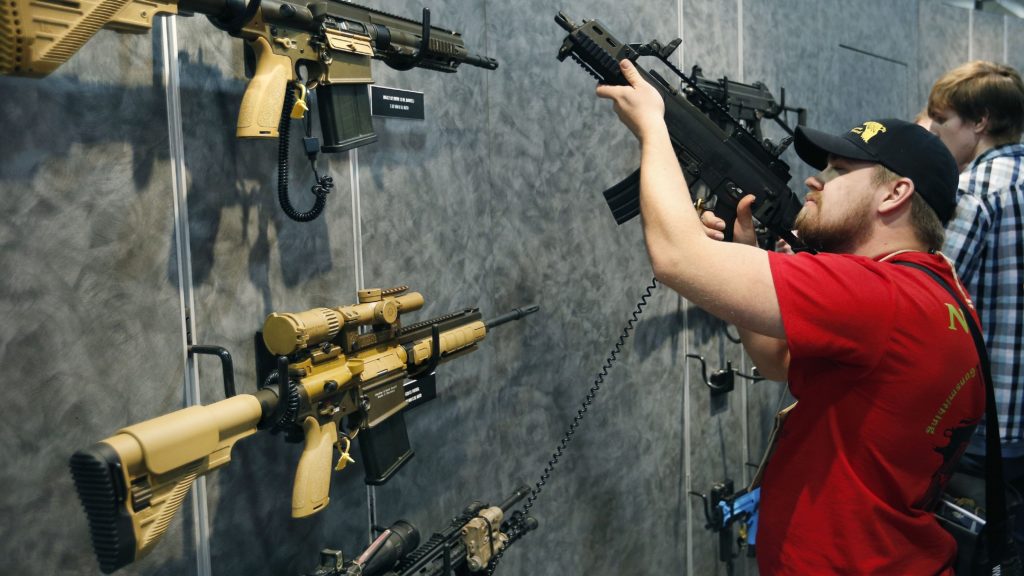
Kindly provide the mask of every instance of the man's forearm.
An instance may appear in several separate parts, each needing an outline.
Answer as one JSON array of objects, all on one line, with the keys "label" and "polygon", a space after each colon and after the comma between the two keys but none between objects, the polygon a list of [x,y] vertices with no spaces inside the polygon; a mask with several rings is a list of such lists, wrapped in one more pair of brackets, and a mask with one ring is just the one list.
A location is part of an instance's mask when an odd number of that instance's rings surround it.
[{"label": "man's forearm", "polygon": [[745,350],[752,359],[760,374],[770,380],[782,381],[788,379],[789,358],[789,351],[787,341],[771,337],[738,327],[738,332]]},{"label": "man's forearm", "polygon": [[670,263],[680,257],[684,257],[687,247],[697,247],[701,241],[706,240],[700,221],[690,201],[689,190],[669,138],[667,128],[663,125],[641,140],[641,188],[640,203],[646,244],[655,270],[670,268]]},{"label": "man's forearm", "polygon": [[655,277],[697,305],[727,322],[757,330],[763,333],[784,335],[765,253],[758,248],[713,240],[708,237],[691,201],[687,186],[666,129],[663,125],[655,129],[651,128],[641,136],[641,211],[646,244]]}]

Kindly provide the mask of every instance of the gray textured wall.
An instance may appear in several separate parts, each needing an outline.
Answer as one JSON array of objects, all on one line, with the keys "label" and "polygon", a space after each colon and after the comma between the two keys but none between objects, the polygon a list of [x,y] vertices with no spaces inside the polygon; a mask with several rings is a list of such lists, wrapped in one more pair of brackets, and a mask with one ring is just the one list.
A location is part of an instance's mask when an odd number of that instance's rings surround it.
[{"label": "gray textured wall", "polygon": [[[177,18],[177,31],[191,285],[179,283],[167,98],[162,84],[161,33],[129,37],[103,31],[49,79],[0,78],[0,193],[10,204],[0,223],[2,253],[0,353],[9,393],[1,409],[6,467],[0,479],[0,572],[7,574],[97,574],[86,525],[65,466],[70,453],[123,427],[182,406],[184,366],[182,288],[194,291],[195,339],[231,349],[241,392],[256,388],[252,335],[268,312],[352,303],[358,286],[410,285],[428,300],[416,320],[475,305],[488,316],[533,302],[542,312],[494,332],[475,354],[441,369],[439,399],[406,415],[416,456],[390,483],[373,491],[380,525],[405,517],[428,535],[474,498],[496,501],[518,484],[536,482],[651,277],[637,221],[616,227],[599,192],[635,168],[639,152],[581,69],[553,58],[564,33],[551,19],[559,8],[575,19],[600,18],[624,41],[685,38],[678,54],[685,69],[698,62],[708,76],[765,81],[777,97],[785,86],[788,104],[809,108],[811,126],[836,131],[870,116],[910,117],[923,105],[930,84],[943,71],[973,56],[1024,64],[1024,24],[926,1],[750,0],[711,2],[473,2],[431,1],[433,23],[463,32],[467,46],[501,61],[494,73],[464,66],[455,76],[374,66],[377,84],[425,92],[426,121],[376,120],[379,142],[350,155],[320,156],[337,183],[324,216],[309,225],[289,221],[276,205],[276,142],[239,142],[232,134],[244,83],[241,43],[214,29],[204,18]],[[533,510],[542,526],[505,555],[502,574],[755,574],[753,560],[738,559],[733,571],[717,561],[717,538],[705,530],[698,501],[687,495],[728,477],[742,485],[764,448],[773,413],[786,398],[784,383],[737,381],[737,391],[712,402],[692,353],[704,356],[713,371],[728,362],[748,373],[751,366],[721,323],[662,287],[656,291]],[[263,433],[237,445],[231,465],[209,476],[207,498],[213,574],[297,574],[314,566],[318,549],[329,545],[353,553],[367,542],[367,494],[360,463],[333,478],[330,508],[309,520],[289,518],[290,486],[300,447]],[[121,571],[125,574],[196,574],[195,523],[188,508],[151,556]],[[222,399],[219,368],[212,359],[198,361],[203,403]],[[312,178],[298,151],[293,154],[292,196],[302,205]],[[376,0],[367,5],[418,18],[421,2]],[[809,173],[788,151],[796,190]]]}]

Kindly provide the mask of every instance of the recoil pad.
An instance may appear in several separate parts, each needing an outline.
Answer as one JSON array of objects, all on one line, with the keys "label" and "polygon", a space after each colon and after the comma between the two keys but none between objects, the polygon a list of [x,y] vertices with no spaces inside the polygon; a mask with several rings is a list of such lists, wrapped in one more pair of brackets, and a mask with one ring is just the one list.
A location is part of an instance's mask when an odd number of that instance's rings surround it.
[{"label": "recoil pad", "polygon": [[108,574],[130,563],[135,560],[136,542],[131,519],[124,505],[127,493],[120,471],[121,463],[117,452],[108,444],[101,442],[73,454],[69,463],[70,469],[77,492],[87,516],[92,544],[102,572]]}]

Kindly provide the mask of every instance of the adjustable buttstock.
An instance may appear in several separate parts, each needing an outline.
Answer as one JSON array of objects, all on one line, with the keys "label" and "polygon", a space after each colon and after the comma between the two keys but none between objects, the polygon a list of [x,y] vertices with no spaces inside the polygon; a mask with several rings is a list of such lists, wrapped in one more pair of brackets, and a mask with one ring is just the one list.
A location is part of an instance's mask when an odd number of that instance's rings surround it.
[{"label": "adjustable buttstock", "polygon": [[231,449],[237,441],[254,433],[262,414],[261,402],[253,395],[243,394],[206,406],[194,406],[122,429],[119,433],[73,455],[70,461],[71,474],[88,519],[94,550],[104,573],[110,573],[148,554],[166,531],[196,478],[229,462]]},{"label": "adjustable buttstock", "polygon": [[74,2],[55,0],[5,0],[0,7],[0,74],[21,76],[44,77],[63,64],[103,27],[120,32],[143,33],[151,29],[153,18],[160,13],[177,14],[177,2],[106,0],[82,0]]}]

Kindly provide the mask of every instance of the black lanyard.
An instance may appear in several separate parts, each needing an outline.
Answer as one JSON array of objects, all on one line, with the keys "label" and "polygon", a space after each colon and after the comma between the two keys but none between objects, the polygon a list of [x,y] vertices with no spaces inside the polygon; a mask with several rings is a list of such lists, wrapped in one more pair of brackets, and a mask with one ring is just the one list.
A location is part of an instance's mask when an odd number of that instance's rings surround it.
[{"label": "black lanyard", "polygon": [[934,279],[949,293],[960,308],[966,320],[977,350],[980,366],[986,386],[986,483],[986,531],[990,565],[999,565],[1005,553],[1007,518],[999,428],[995,399],[994,388],[990,373],[990,362],[986,347],[980,331],[970,311],[953,288],[938,274],[925,266],[905,261],[894,261],[893,264],[910,267],[923,271]]}]

